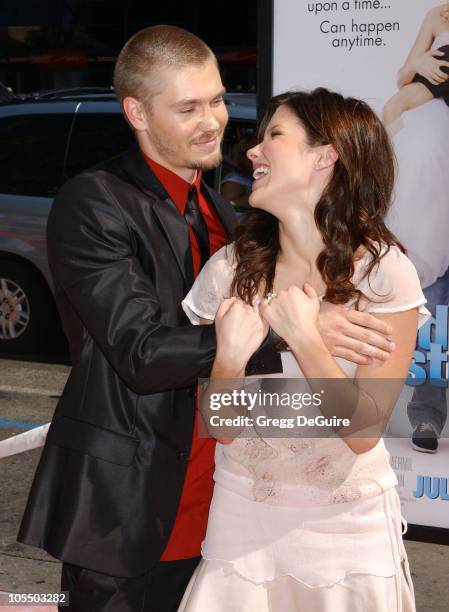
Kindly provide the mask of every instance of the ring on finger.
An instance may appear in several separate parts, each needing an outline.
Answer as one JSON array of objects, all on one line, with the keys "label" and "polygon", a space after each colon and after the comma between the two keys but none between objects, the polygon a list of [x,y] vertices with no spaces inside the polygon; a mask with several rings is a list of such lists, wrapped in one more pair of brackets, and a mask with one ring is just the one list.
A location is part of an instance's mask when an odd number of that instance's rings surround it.
[{"label": "ring on finger", "polygon": [[271,292],[267,293],[266,298],[269,305],[270,303],[273,299],[277,297],[277,293],[275,292]]}]

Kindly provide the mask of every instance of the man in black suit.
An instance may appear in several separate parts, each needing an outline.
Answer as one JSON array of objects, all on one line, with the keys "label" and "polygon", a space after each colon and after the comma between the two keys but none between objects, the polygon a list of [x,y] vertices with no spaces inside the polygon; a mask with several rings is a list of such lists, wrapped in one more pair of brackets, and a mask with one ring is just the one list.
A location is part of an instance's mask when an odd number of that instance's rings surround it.
[{"label": "man in black suit", "polygon": [[[62,590],[70,591],[70,610],[82,612],[170,612],[176,610],[187,583],[197,563],[212,489],[213,443],[193,435],[196,426],[195,381],[208,374],[215,354],[214,326],[190,326],[180,306],[202,264],[218,248],[233,238],[234,214],[230,205],[201,181],[201,172],[217,166],[221,161],[220,146],[227,119],[223,88],[214,54],[200,39],[182,29],[157,25],[137,33],[127,42],[117,61],[113,83],[127,119],[135,133],[137,145],[128,152],[67,182],[56,197],[48,222],[48,252],[58,306],[69,342],[73,367],[52,422],[31,491],[18,540],[42,548],[63,561]],[[334,347],[343,346],[345,351],[358,350],[353,326],[342,309],[323,313],[323,328],[349,325],[346,342],[341,334],[329,334]],[[388,341],[377,335],[366,352],[388,349]],[[372,324],[385,334],[386,330],[375,318],[361,319],[362,325]]]}]

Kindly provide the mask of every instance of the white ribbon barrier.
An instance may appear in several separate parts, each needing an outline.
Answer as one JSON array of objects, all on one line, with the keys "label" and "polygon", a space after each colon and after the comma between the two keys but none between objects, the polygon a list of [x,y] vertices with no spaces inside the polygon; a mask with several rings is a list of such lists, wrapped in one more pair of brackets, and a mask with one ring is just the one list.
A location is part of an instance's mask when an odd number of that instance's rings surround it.
[{"label": "white ribbon barrier", "polygon": [[0,441],[0,459],[14,455],[43,446],[45,442],[50,423],[48,423],[41,426],[37,427],[25,432]]}]

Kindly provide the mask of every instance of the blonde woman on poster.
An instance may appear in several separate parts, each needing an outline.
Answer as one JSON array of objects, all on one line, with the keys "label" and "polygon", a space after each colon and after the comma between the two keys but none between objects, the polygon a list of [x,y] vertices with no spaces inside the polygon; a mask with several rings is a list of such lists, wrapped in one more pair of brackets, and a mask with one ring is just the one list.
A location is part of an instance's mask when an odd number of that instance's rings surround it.
[{"label": "blonde woman on poster", "polygon": [[[402,114],[402,126],[393,138],[398,164],[398,176],[395,188],[395,197],[389,220],[390,227],[405,245],[417,269],[423,287],[428,287],[445,274],[449,264],[449,250],[447,246],[447,237],[449,229],[449,174],[448,170],[449,148],[449,108],[443,99],[432,97],[428,101]],[[443,70],[446,63],[433,55],[437,49],[449,44],[449,2],[431,10],[425,17],[419,33],[405,64],[400,68],[398,78],[400,87],[405,87],[411,83],[416,74],[433,81],[447,79],[448,75]],[[391,99],[384,107],[391,105]],[[421,87],[423,83],[414,83]]]},{"label": "blonde woman on poster", "polygon": [[[449,64],[447,60],[449,48],[449,2],[430,9],[424,18],[416,39],[405,63],[398,72],[399,92],[386,103],[383,113],[383,119],[390,129],[398,162],[398,174],[393,205],[388,220],[389,226],[407,248],[409,256],[416,266],[427,301],[427,306],[434,316],[436,305],[449,303],[449,172],[448,168],[449,152]],[[412,446],[415,450],[427,453],[435,453],[438,448],[438,441],[447,419],[446,389],[433,386],[428,380],[425,384],[416,388],[408,409],[408,416],[413,430]]]},{"label": "blonde woman on poster", "polygon": [[[404,381],[414,346],[419,317],[425,302],[416,271],[383,221],[389,207],[394,178],[394,158],[383,124],[365,102],[320,88],[311,92],[290,92],[273,98],[261,126],[259,144],[248,151],[255,179],[249,202],[254,209],[237,231],[236,242],[218,251],[206,264],[182,305],[193,324],[216,321],[217,355],[212,372],[213,386],[226,378],[244,378],[246,365],[265,320],[284,342],[279,348],[282,366],[279,378],[300,381],[339,380],[338,409],[343,411],[370,379],[372,394],[361,410],[367,419],[389,419],[383,408],[394,405],[397,395],[379,398],[388,386],[378,380]],[[320,430],[320,437],[292,437],[291,433],[274,439],[267,430],[250,426],[229,444],[217,443],[214,494],[200,563],[183,598],[179,612],[255,612],[413,612],[415,608],[413,590],[402,535],[400,503],[395,486],[397,482],[379,430],[371,437],[349,439],[344,433]],[[369,312],[390,325],[394,350],[388,362],[357,366],[344,359],[334,359],[320,339],[317,326],[320,297],[324,300]]]},{"label": "blonde woman on poster", "polygon": [[428,12],[422,24],[414,44],[405,63],[399,71],[398,76],[399,91],[385,104],[383,111],[383,120],[392,135],[403,125],[402,113],[422,105],[434,98],[442,98],[449,106],[449,3],[434,8]]}]

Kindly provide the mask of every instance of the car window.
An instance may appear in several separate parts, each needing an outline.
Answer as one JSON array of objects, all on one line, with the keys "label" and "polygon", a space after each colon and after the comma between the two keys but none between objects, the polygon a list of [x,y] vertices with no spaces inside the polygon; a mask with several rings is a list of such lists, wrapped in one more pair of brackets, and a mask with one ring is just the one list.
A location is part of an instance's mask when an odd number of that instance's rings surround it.
[{"label": "car window", "polygon": [[59,188],[62,182],[62,172],[64,156],[71,123],[73,118],[71,114],[38,114],[30,116],[18,115],[0,118],[0,193],[18,194],[40,196],[53,196]]},{"label": "car window", "polygon": [[65,173],[67,177],[71,177],[92,166],[111,158],[127,149],[134,140],[132,132],[121,113],[99,113],[85,114],[81,113],[76,116],[70,141]]}]

